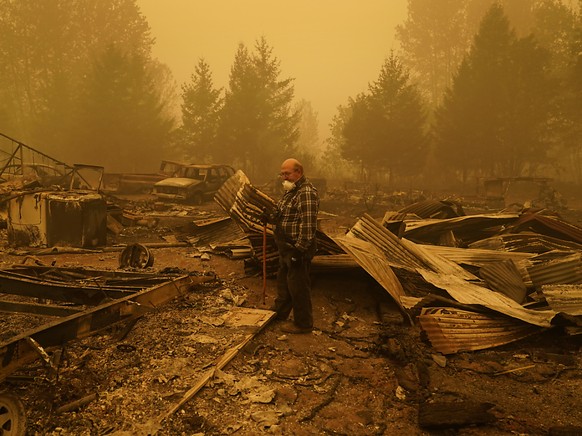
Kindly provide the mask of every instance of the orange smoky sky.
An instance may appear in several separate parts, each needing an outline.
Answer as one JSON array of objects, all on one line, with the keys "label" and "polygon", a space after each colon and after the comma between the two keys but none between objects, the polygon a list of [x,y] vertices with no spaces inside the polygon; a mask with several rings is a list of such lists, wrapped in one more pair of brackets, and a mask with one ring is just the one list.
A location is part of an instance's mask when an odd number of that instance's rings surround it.
[{"label": "orange smoky sky", "polygon": [[156,40],[152,54],[169,67],[179,85],[189,80],[200,58],[204,58],[211,68],[215,87],[226,87],[237,46],[242,43],[252,50],[257,39],[264,37],[280,62],[281,79],[294,78],[295,98],[308,100],[318,114],[321,140],[328,136],[329,124],[339,105],[345,104],[348,98],[366,90],[369,83],[377,79],[381,66],[391,50],[397,51],[398,47],[394,37],[396,26],[406,19],[406,0],[301,0],[287,1],[265,0],[137,0]]}]

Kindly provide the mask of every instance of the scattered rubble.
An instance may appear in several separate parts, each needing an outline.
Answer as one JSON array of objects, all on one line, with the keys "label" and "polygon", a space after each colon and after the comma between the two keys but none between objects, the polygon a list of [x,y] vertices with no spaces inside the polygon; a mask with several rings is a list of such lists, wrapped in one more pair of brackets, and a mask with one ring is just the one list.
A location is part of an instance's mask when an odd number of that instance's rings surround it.
[{"label": "scattered rubble", "polygon": [[[323,213],[318,238],[319,250],[313,263],[315,332],[306,336],[283,335],[268,309],[262,284],[262,263],[266,261],[268,277],[273,278],[278,260],[270,226],[263,228],[258,215],[275,204],[239,171],[217,192],[216,203],[198,206],[162,204],[141,191],[133,196],[112,192],[101,192],[103,235],[97,244],[42,238],[27,244],[8,237],[16,220],[8,221],[0,266],[0,328],[0,417],[20,431],[26,413],[27,434],[322,434],[414,434],[451,429],[462,434],[558,434],[577,430],[582,418],[575,399],[581,387],[580,342],[582,308],[582,230],[552,210],[521,206],[466,215],[468,208],[457,199],[432,200],[418,195],[413,203],[383,197],[387,207],[372,214],[368,203],[352,189],[353,203],[361,207],[357,218]],[[55,195],[30,192],[22,185],[23,199]],[[272,300],[276,283],[268,280],[267,297]],[[335,204],[334,192],[328,185],[326,199]],[[75,202],[68,217],[77,223]],[[79,198],[79,190],[57,195]],[[269,238],[263,253],[263,231]]]}]

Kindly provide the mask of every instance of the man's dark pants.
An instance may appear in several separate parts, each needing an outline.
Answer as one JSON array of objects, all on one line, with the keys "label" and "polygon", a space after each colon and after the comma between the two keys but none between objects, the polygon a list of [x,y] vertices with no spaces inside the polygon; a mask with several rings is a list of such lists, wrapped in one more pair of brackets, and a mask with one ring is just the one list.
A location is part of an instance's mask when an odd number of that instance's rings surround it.
[{"label": "man's dark pants", "polygon": [[313,323],[311,293],[310,271],[312,255],[311,250],[307,253],[297,260],[292,260],[294,252],[287,244],[279,244],[279,267],[277,275],[277,296],[275,300],[274,310],[277,312],[277,319],[287,319],[292,309],[294,322],[299,328],[313,328]]}]

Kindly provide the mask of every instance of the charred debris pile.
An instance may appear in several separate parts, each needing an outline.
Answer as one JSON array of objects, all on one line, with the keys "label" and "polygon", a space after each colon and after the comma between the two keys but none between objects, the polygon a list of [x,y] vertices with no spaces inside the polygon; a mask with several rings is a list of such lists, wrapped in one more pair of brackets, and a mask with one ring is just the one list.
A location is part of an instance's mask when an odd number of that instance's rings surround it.
[{"label": "charred debris pile", "polygon": [[[381,220],[364,214],[345,235],[329,237],[321,231],[318,235],[319,249],[313,264],[352,269],[354,262],[370,274],[391,296],[411,323],[418,323],[436,351],[446,354],[485,349],[509,343],[549,329],[558,329],[569,336],[582,333],[582,228],[563,220],[558,214],[546,209],[524,209],[483,214],[466,215],[461,206],[450,201],[424,200],[395,211],[387,211]],[[259,261],[264,251],[271,266],[277,258],[271,238],[273,228],[264,229],[259,220],[260,212],[273,206],[272,200],[250,184],[248,178],[239,170],[218,192],[216,200],[248,235],[253,247],[254,259]],[[262,249],[260,242],[263,231],[267,237],[266,250]]]},{"label": "charred debris pile", "polygon": [[[394,211],[387,210],[381,219],[365,214],[343,235],[330,235],[318,230],[318,252],[313,264],[315,271],[361,268],[376,280],[394,300],[410,323],[418,323],[435,349],[444,354],[484,349],[508,343],[548,329],[559,329],[569,335],[580,335],[582,324],[582,228],[564,220],[549,208],[509,208],[493,213],[467,215],[459,203],[439,200],[423,200]],[[271,225],[264,227],[259,218],[261,211],[275,207],[273,199],[252,185],[244,173],[239,170],[221,186],[213,198],[226,213],[215,213],[196,206],[144,200],[140,202],[124,200],[119,183],[113,189],[102,168],[88,165],[68,166],[12,139],[12,150],[6,154],[2,200],[5,210],[8,246],[4,249],[12,254],[37,255],[67,251],[120,251],[120,267],[150,268],[154,263],[151,248],[180,246],[189,248],[203,259],[215,253],[244,261],[247,274],[261,274],[264,266],[270,276],[276,271],[277,254]],[[132,181],[132,186],[148,187],[162,175],[153,178],[144,176]],[[60,182],[53,178],[46,179],[48,169],[60,168]],[[501,186],[508,181],[497,181],[491,189]]]}]

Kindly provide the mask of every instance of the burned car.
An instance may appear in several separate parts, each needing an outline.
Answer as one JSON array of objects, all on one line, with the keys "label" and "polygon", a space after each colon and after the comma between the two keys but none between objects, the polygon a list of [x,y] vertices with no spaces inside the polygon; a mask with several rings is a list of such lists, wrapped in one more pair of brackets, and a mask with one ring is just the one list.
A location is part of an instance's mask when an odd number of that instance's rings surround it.
[{"label": "burned car", "polygon": [[155,173],[139,173],[107,174],[106,185],[113,186],[116,193],[125,194],[150,193],[155,183],[170,177],[174,177],[178,176],[181,168],[190,164],[167,160],[162,160],[159,170]]},{"label": "burned car", "polygon": [[230,178],[235,172],[233,168],[227,165],[188,165],[181,168],[177,176],[168,178],[155,183],[153,193],[158,200],[186,202],[196,204],[200,204],[204,201],[213,197],[216,192],[228,178]]}]

